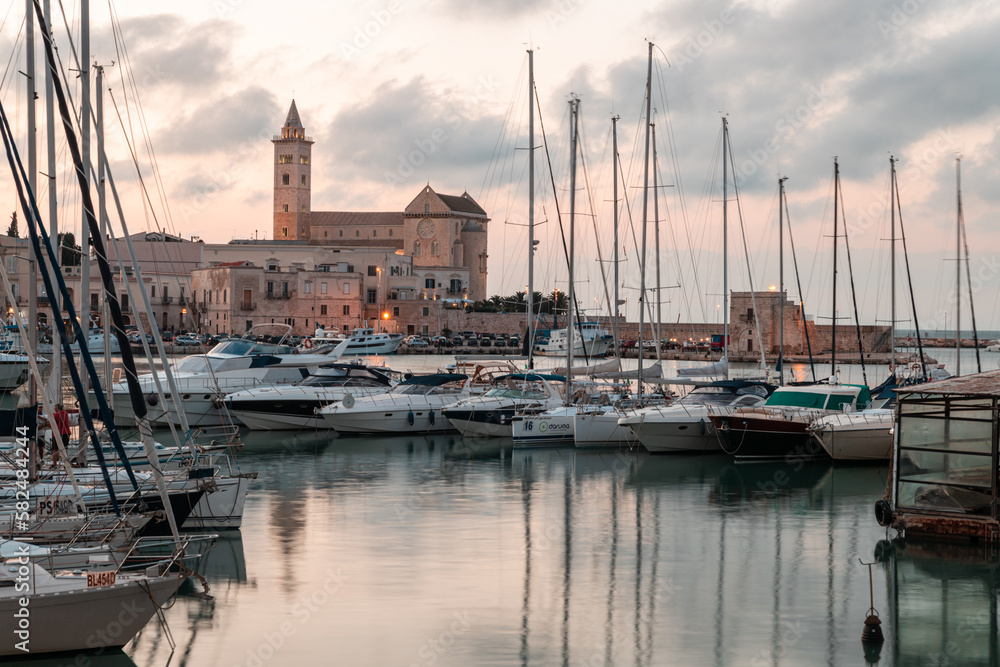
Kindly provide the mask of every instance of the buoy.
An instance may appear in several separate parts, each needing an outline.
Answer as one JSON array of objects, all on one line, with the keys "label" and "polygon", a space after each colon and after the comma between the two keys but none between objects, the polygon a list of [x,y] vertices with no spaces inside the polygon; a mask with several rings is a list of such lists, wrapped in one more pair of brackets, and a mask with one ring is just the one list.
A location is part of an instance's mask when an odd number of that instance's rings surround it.
[{"label": "buoy", "polygon": [[868,566],[870,595],[870,606],[867,612],[862,633],[861,640],[863,644],[880,644],[885,641],[881,627],[881,621],[874,606],[872,575],[871,566],[876,563],[864,563],[859,557],[859,563]]},{"label": "buoy", "polygon": [[408,423],[411,426],[415,425],[414,424],[415,419],[414,418],[414,414],[412,410],[410,410],[407,417]]}]

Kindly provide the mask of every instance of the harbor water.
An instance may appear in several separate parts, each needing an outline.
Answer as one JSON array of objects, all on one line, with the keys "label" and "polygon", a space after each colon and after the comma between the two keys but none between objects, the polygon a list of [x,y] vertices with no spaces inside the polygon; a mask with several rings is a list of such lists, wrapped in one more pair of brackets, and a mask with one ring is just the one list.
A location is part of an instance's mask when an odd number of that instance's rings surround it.
[{"label": "harbor water", "polygon": [[[87,664],[202,667],[283,665],[862,665],[997,665],[998,566],[994,556],[972,549],[904,544],[874,522],[873,503],[885,493],[887,466],[841,466],[797,460],[742,465],[725,456],[653,456],[641,450],[512,449],[509,441],[452,435],[349,438],[326,434],[249,432],[238,461],[242,470],[261,473],[249,495],[242,529],[225,534],[197,567],[210,589],[189,581],[165,615],[175,647],[154,618],[121,653],[87,657]],[[866,653],[859,637],[870,606],[868,568],[858,560],[874,564],[872,593],[886,639],[878,654]],[[445,365],[448,357],[387,358],[399,370],[430,371]],[[949,364],[945,350],[932,350],[939,361]],[[860,381],[860,369],[851,368],[849,381]],[[55,658],[43,664],[80,664]]]}]

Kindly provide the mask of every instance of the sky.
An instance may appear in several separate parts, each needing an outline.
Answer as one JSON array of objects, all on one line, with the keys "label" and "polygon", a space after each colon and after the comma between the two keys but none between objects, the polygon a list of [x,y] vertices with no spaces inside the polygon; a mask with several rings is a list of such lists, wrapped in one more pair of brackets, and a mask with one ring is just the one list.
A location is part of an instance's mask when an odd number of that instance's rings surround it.
[{"label": "sky", "polygon": [[[108,3],[91,7],[93,61],[105,67],[108,154],[133,231],[158,228],[212,242],[271,235],[273,152],[270,137],[278,132],[293,97],[313,146],[313,210],[402,210],[425,183],[448,195],[469,192],[490,214],[489,293],[524,291],[527,281],[527,49],[532,47],[540,122],[536,117],[536,291],[566,290],[567,270],[558,222],[569,228],[569,99],[580,99],[580,138],[575,209],[575,286],[589,312],[605,312],[612,293],[613,218],[611,118],[618,115],[620,226],[619,291],[630,319],[638,317],[640,247],[646,247],[647,289],[659,285],[664,321],[715,320],[723,290],[721,125],[726,116],[732,149],[727,194],[729,289],[779,285],[777,181],[784,177],[806,312],[831,317],[834,157],[839,165],[851,263],[839,237],[838,317],[853,317],[849,295],[852,272],[862,322],[889,321],[889,157],[895,156],[916,309],[922,329],[954,327],[956,254],[956,157],[962,157],[962,193],[977,321],[980,329],[1000,329],[1000,233],[992,218],[998,198],[998,140],[1000,4],[985,2],[843,0],[834,4],[794,0],[613,3],[588,0],[353,0],[280,4],[251,0],[138,1],[111,3],[118,29],[115,40]],[[0,93],[19,137],[26,137],[21,1],[6,9],[0,40],[9,58]],[[656,131],[656,187],[649,193],[646,242],[642,242],[644,101],[649,43],[653,44],[651,108]],[[61,228],[79,228],[77,202],[68,185],[64,142],[57,141]],[[912,326],[911,304],[901,252],[897,266],[899,327]],[[75,68],[62,19],[57,14],[56,37],[66,67]],[[800,299],[787,243],[783,278],[791,300]],[[145,203],[128,145],[134,146],[150,202]],[[78,31],[80,5],[63,2],[73,32]],[[660,278],[656,279],[655,228],[660,227]],[[13,191],[5,178],[2,194],[13,208]],[[967,299],[961,310],[965,329],[970,317]]]}]

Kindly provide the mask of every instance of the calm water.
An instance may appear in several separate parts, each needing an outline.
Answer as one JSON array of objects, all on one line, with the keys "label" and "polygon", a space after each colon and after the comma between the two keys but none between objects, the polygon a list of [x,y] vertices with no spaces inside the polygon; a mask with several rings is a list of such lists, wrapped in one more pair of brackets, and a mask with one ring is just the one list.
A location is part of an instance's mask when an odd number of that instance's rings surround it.
[{"label": "calm water", "polygon": [[[875,606],[883,619],[887,640],[875,665],[997,664],[998,566],[976,551],[890,546],[871,509],[885,488],[885,468],[822,465],[738,464],[717,456],[652,456],[642,452],[587,452],[570,449],[511,451],[509,441],[463,440],[458,436],[331,439],[325,436],[249,433],[240,467],[262,473],[248,499],[243,529],[224,536],[198,568],[211,585],[210,600],[193,595],[201,586],[187,584],[166,615],[177,650],[154,620],[122,654],[91,659],[88,664],[157,666],[370,665],[865,665],[860,636],[869,601],[868,571],[857,560],[882,559],[873,569]],[[430,371],[448,358],[400,357],[393,366]]]}]

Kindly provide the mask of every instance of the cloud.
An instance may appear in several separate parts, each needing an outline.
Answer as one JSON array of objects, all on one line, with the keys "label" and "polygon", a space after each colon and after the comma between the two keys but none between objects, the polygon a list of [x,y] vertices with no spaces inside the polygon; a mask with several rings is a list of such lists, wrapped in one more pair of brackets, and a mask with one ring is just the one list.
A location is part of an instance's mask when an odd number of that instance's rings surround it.
[{"label": "cloud", "polygon": [[285,111],[278,102],[274,94],[256,85],[251,85],[242,90],[203,102],[188,113],[180,115],[168,126],[160,130],[157,145],[165,152],[197,155],[224,150],[237,149],[242,153],[256,154],[260,151],[270,152],[269,139],[283,123]]}]

